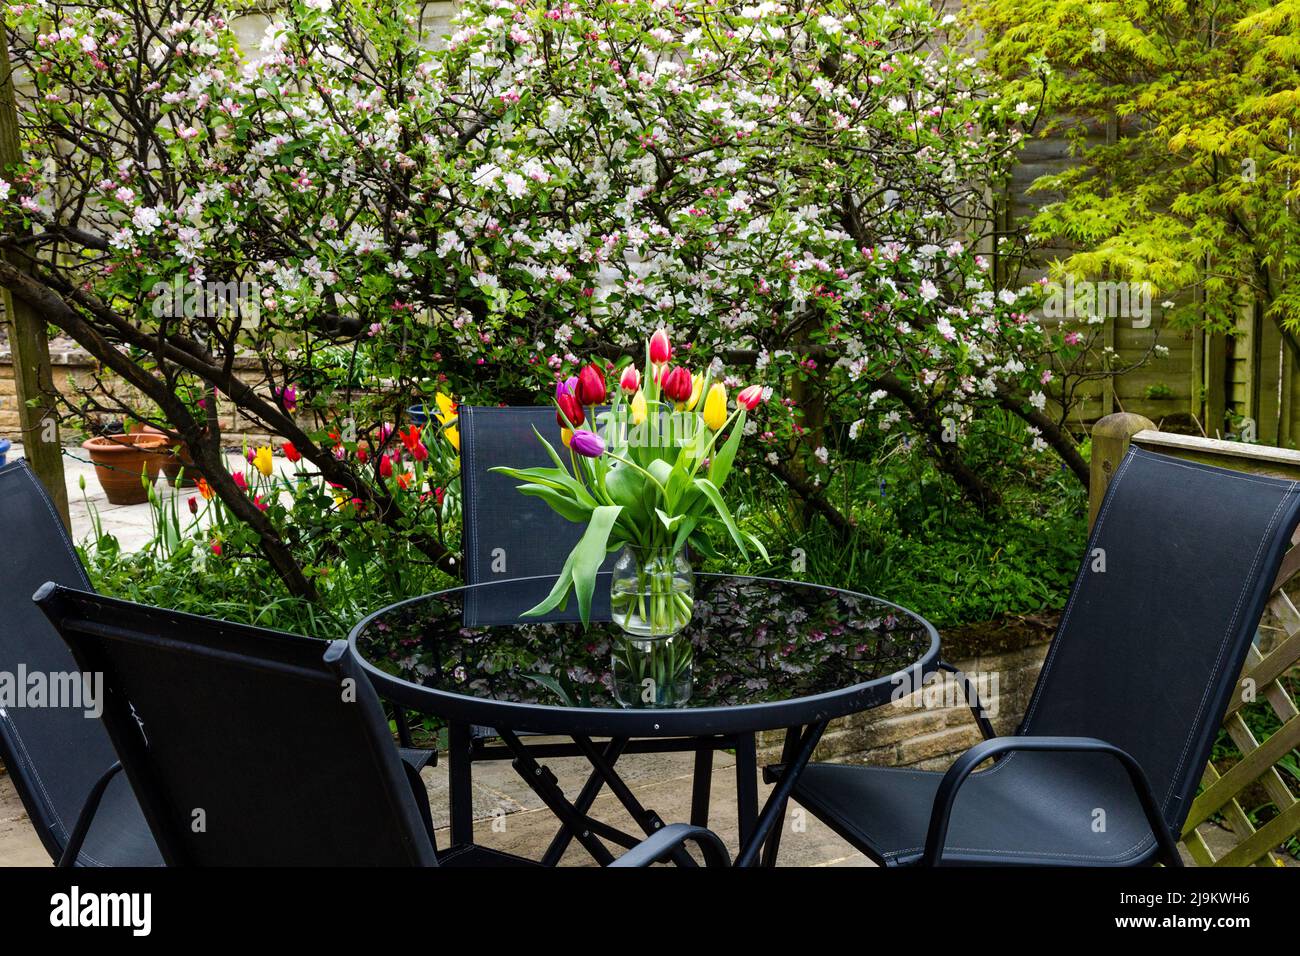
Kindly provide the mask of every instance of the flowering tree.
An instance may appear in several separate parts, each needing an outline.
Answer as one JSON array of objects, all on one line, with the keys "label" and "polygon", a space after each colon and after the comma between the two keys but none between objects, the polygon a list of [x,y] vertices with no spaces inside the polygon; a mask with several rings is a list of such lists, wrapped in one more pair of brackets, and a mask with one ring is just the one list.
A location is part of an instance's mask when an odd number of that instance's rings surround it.
[{"label": "flowering tree", "polygon": [[[13,56],[31,90],[20,106],[28,164],[4,172],[1,281],[157,405],[161,424],[187,442],[218,496],[256,531],[263,550],[297,594],[312,591],[279,525],[222,469],[216,413],[203,396],[216,394],[280,437],[369,516],[410,533],[433,559],[452,565],[438,522],[390,475],[396,410],[441,388],[480,401],[524,401],[589,357],[614,357],[658,327],[670,327],[682,353],[718,354],[712,377],[733,386],[757,373],[779,395],[758,430],[762,461],[837,525],[850,521],[823,494],[838,456],[853,456],[865,428],[909,436],[981,506],[997,503],[993,465],[970,449],[994,408],[1019,424],[1002,466],[1051,445],[1081,477],[1086,473],[1069,437],[1043,410],[1044,359],[1052,344],[1028,317],[1029,290],[998,288],[1014,270],[1018,247],[991,248],[987,185],[1003,175],[1029,108],[988,100],[974,61],[947,42],[954,24],[923,2],[786,4],[470,0],[442,47],[429,41],[414,3],[308,0],[278,10],[256,55],[239,49],[228,18],[209,0],[174,0],[148,5],[111,0],[93,7],[45,2],[7,8]],[[323,359],[340,354],[383,394],[367,406],[341,401]],[[239,354],[257,355],[261,378],[251,384],[234,373]],[[83,399],[112,406],[106,390]]]}]

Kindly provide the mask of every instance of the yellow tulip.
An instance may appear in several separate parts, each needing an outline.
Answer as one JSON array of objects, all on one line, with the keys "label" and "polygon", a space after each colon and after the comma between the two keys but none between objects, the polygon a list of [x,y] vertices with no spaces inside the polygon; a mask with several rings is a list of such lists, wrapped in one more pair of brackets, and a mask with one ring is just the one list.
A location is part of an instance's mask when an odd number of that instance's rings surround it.
[{"label": "yellow tulip", "polygon": [[445,426],[457,417],[457,409],[456,404],[451,397],[440,392],[436,394],[435,399],[438,409],[437,417],[441,423]]},{"label": "yellow tulip", "polygon": [[444,434],[448,440],[459,453],[460,448],[460,439],[458,427],[453,425],[444,429]]},{"label": "yellow tulip", "polygon": [[703,386],[704,378],[703,374],[695,374],[692,379],[692,391],[688,400],[684,405],[685,410],[693,410],[700,399]]},{"label": "yellow tulip", "polygon": [[262,475],[269,477],[273,472],[273,454],[271,446],[263,446],[258,448],[254,456],[253,463]]},{"label": "yellow tulip", "polygon": [[566,427],[561,429],[561,435],[563,444],[566,448],[570,446],[570,442],[573,435],[573,431]]},{"label": "yellow tulip", "polygon": [[713,383],[710,388],[705,399],[702,413],[705,424],[713,431],[718,431],[726,421],[727,415],[727,402],[726,389],[722,383]]},{"label": "yellow tulip", "polygon": [[643,391],[638,390],[633,397],[630,404],[631,408],[632,420],[633,425],[640,425],[645,422],[647,415],[647,402]]}]

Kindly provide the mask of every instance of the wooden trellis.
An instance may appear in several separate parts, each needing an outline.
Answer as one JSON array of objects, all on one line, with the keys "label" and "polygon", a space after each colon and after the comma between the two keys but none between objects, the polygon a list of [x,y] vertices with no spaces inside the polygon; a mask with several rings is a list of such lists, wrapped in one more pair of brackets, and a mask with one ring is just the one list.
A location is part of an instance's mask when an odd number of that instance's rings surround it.
[{"label": "wooden trellis", "polygon": [[[1280,679],[1300,671],[1300,612],[1286,590],[1300,588],[1300,548],[1294,539],[1273,586],[1259,641],[1252,648],[1223,725],[1242,757],[1226,770],[1207,765],[1202,780],[1202,790],[1193,803],[1181,838],[1195,863],[1207,866],[1280,865],[1275,849],[1300,832],[1300,801],[1277,764],[1300,744],[1300,711]],[[1140,415],[1120,414],[1099,420],[1093,434],[1092,480],[1089,488],[1094,514],[1110,478],[1131,443],[1152,451],[1251,473],[1300,480],[1300,451],[1162,433]],[[1260,743],[1242,718],[1242,708],[1256,700],[1270,706],[1282,726]],[[1272,802],[1278,813],[1257,830],[1238,798],[1257,785]],[[1197,828],[1218,813],[1233,835],[1232,846],[1216,857]]]}]

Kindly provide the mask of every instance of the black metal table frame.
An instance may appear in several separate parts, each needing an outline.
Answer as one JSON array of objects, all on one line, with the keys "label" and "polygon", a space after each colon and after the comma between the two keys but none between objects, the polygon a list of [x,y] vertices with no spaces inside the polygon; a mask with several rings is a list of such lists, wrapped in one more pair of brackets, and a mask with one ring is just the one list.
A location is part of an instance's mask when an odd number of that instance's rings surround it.
[{"label": "black metal table frame", "polygon": [[[606,785],[647,835],[665,824],[655,812],[642,806],[614,768],[618,758],[627,753],[695,751],[691,823],[706,826],[714,750],[735,748],[740,845],[737,866],[774,865],[780,845],[781,826],[791,792],[831,719],[877,707],[895,696],[901,674],[916,689],[924,678],[941,667],[939,635],[931,624],[906,608],[862,594],[829,588],[889,607],[922,624],[930,635],[930,648],[909,667],[854,686],[805,697],[762,703],[703,708],[643,709],[583,708],[523,703],[464,695],[411,683],[374,667],[357,649],[357,639],[371,621],[406,605],[465,589],[461,588],[418,597],[378,611],[359,622],[348,637],[351,648],[382,697],[399,706],[438,716],[449,722],[449,763],[452,843],[473,842],[470,790],[470,760],[510,759],[516,771],[562,823],[541,861],[554,866],[574,839],[600,864],[614,860],[603,840],[629,848],[642,840],[588,815],[600,790]],[[776,786],[758,811],[756,734],[768,729],[785,729],[781,764],[765,769],[765,779]],[[593,769],[575,801],[564,796],[553,773],[538,761],[550,757],[585,757]],[[520,732],[567,736],[573,743],[523,744]],[[472,725],[495,727],[501,744],[489,744],[469,733]],[[679,864],[692,865],[684,850],[674,857]],[[804,582],[773,582],[818,588]]]}]

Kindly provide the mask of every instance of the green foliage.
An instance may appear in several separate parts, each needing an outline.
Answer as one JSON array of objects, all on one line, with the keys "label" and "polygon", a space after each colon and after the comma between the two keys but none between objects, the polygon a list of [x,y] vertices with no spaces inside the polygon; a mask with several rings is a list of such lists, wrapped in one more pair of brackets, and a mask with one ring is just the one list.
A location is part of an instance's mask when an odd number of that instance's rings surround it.
[{"label": "green foliage", "polygon": [[847,537],[836,536],[821,518],[807,519],[771,485],[756,484],[738,514],[747,528],[768,542],[772,566],[754,571],[862,590],[913,609],[940,627],[986,621],[1005,614],[1024,614],[1063,607],[1083,552],[1087,530],[1087,498],[1073,478],[1058,470],[1040,468],[1025,473],[1023,483],[1009,489],[1004,511],[995,517],[982,515],[953,495],[949,480],[923,459],[888,458],[838,478],[832,495],[854,498],[858,524]]},{"label": "green foliage", "polygon": [[1040,177],[1033,188],[1063,197],[1046,205],[1030,225],[1035,235],[1067,241],[1079,250],[1058,264],[1063,272],[1150,282],[1164,298],[1181,302],[1171,318],[1192,321],[1201,307],[1211,326],[1230,329],[1243,302],[1259,298],[1272,318],[1292,328],[1300,324],[1300,289],[1282,280],[1300,267],[1300,245],[1292,206],[1300,195],[1300,166],[1292,136],[1300,115],[1300,1],[1248,0],[1203,4],[1154,0],[974,0],[969,13],[986,32],[987,67],[1003,77],[1007,100],[1041,104],[1039,135],[1066,135],[1079,162],[1060,173]]}]

